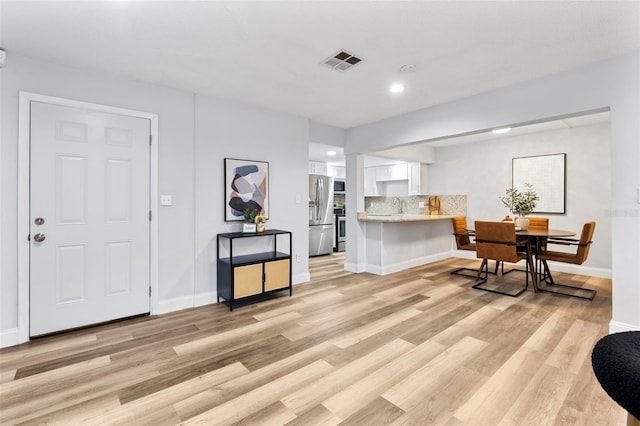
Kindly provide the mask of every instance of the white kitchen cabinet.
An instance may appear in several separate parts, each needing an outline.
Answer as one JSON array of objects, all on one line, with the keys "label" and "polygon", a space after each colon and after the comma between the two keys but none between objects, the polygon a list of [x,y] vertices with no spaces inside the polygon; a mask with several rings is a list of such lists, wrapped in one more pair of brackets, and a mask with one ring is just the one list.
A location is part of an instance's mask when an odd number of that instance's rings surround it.
[{"label": "white kitchen cabinet", "polygon": [[397,164],[382,166],[375,167],[376,171],[376,180],[382,182],[386,181],[403,180],[407,180],[407,163],[400,163],[402,164]]},{"label": "white kitchen cabinet", "polygon": [[419,163],[408,163],[408,195],[426,195],[428,191],[428,172],[427,165]]},{"label": "white kitchen cabinet", "polygon": [[379,196],[376,176],[377,172],[376,167],[368,167],[364,169],[365,178],[364,183],[364,188],[365,196]]},{"label": "white kitchen cabinet", "polygon": [[346,168],[342,166],[331,165],[327,165],[327,175],[338,179],[346,179]]},{"label": "white kitchen cabinet", "polygon": [[328,175],[328,171],[327,164],[325,163],[314,161],[309,161],[309,174],[323,175],[326,176]]}]

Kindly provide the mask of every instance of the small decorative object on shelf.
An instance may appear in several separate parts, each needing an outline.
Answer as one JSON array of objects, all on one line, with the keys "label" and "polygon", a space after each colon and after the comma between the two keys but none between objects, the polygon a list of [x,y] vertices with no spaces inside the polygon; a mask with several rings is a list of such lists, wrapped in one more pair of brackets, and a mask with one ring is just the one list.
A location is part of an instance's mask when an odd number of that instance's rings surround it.
[{"label": "small decorative object on shelf", "polygon": [[256,226],[256,232],[261,233],[265,231],[266,225],[266,219],[264,215],[260,214],[255,217],[254,221]]},{"label": "small decorative object on shelf", "polygon": [[257,224],[258,222],[256,218],[262,215],[260,213],[257,209],[246,209],[244,212],[244,217],[245,223],[243,224],[243,228],[242,233],[253,233],[257,232]]},{"label": "small decorative object on shelf", "polygon": [[531,185],[525,182],[525,191],[521,192],[514,188],[507,188],[505,191],[505,197],[500,197],[500,199],[505,206],[513,213],[519,216],[515,221],[515,226],[524,230],[528,229],[529,221],[524,217],[531,213],[535,208],[539,199],[538,195]]},{"label": "small decorative object on shelf", "polygon": [[256,224],[243,223],[243,227],[242,232],[245,233],[256,233],[256,228],[257,230]]}]

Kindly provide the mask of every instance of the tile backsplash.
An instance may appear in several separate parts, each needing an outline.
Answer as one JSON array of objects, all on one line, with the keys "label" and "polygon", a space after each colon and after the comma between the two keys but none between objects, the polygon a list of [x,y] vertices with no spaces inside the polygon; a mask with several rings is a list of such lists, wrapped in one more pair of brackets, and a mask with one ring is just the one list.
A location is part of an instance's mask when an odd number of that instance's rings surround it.
[{"label": "tile backsplash", "polygon": [[[386,197],[365,197],[365,210],[367,213],[384,214],[396,214],[400,213],[411,214],[425,214],[429,207],[429,195],[420,196]],[[467,210],[467,195],[437,195],[440,199],[440,214],[445,215],[466,216]],[[424,207],[419,207],[421,202],[424,203]]]}]

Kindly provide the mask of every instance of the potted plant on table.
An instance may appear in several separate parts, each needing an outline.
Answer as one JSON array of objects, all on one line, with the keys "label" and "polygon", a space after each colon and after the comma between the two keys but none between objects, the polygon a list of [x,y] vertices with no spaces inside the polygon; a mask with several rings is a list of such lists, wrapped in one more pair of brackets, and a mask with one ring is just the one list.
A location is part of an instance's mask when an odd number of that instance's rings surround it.
[{"label": "potted plant on table", "polygon": [[505,191],[505,196],[500,198],[502,202],[514,215],[518,215],[515,225],[525,231],[528,227],[529,221],[524,217],[531,213],[535,208],[539,199],[537,194],[532,185],[525,183],[525,190],[521,192],[514,188],[507,188]]},{"label": "potted plant on table", "polygon": [[264,232],[265,228],[266,218],[259,210],[255,209],[246,209],[243,215],[245,222],[243,228],[243,232],[257,232],[259,233]]}]

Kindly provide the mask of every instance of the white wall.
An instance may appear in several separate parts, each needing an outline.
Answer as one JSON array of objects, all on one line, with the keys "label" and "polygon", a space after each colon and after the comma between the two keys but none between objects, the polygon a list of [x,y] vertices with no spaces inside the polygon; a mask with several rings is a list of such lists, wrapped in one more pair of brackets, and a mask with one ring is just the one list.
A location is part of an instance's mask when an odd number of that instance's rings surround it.
[{"label": "white wall", "polygon": [[[597,223],[593,246],[584,267],[601,269],[599,276],[611,276],[611,224],[610,203],[611,183],[610,128],[607,122],[598,125],[550,131],[447,147],[436,148],[437,162],[429,166],[430,191],[435,194],[467,194],[467,211],[468,221],[481,220],[498,220],[511,213],[503,205],[499,199],[511,185],[512,177],[511,170],[512,158],[517,157],[562,153],[566,153],[566,214],[533,214],[550,218],[550,228],[572,230],[579,234],[583,223],[594,219]],[[587,271],[588,274],[594,275],[596,271]]]},{"label": "white wall", "polygon": [[[241,223],[224,223],[224,158],[230,158],[265,161],[269,162],[269,184],[270,210],[267,228],[288,230],[293,232],[292,265],[293,282],[297,283],[309,280],[308,265],[308,224],[307,220],[308,180],[308,120],[286,114],[268,111],[236,103],[196,96],[196,160],[195,164],[196,200],[195,210],[196,220],[195,242],[196,260],[196,297],[206,302],[208,294],[214,294],[216,282],[216,233],[240,231]],[[301,259],[296,263],[296,254]],[[296,202],[297,194],[300,202]]]},{"label": "white wall", "polygon": [[312,121],[309,121],[309,141],[321,144],[343,147],[345,142],[345,130],[337,127],[326,125]]},{"label": "white wall", "polygon": [[[611,201],[613,308],[612,331],[640,329],[640,217],[637,191],[640,186],[640,88],[640,51],[535,80],[493,91],[347,130],[345,149],[347,155],[371,152],[403,144],[517,124],[534,122],[583,112],[600,110],[609,107],[611,112]],[[351,262],[359,254],[347,251],[347,262]]]},{"label": "white wall", "polygon": [[173,206],[156,208],[159,223],[158,276],[159,311],[163,312],[211,302],[214,298],[215,277],[205,268],[214,255],[208,243],[217,233],[233,229],[222,221],[223,157],[235,157],[270,161],[271,218],[266,226],[293,230],[294,252],[300,254],[301,262],[293,264],[294,280],[308,281],[308,229],[304,203],[295,204],[295,194],[301,194],[301,200],[307,200],[308,120],[302,118],[200,97],[193,94],[90,72],[63,67],[13,54],[9,56],[8,66],[0,71],[1,173],[2,195],[0,293],[0,346],[15,343],[17,332],[17,246],[25,242],[26,236],[17,236],[17,204],[18,92],[23,91],[154,113],[159,115],[159,194],[173,194]]},{"label": "white wall", "polygon": [[1,100],[2,104],[2,195],[3,199],[2,222],[2,258],[0,331],[4,332],[17,327],[17,256],[18,237],[23,244],[27,236],[17,236],[17,210],[18,91],[24,91],[154,113],[159,114],[159,192],[173,195],[174,206],[160,209],[157,218],[160,224],[159,237],[159,297],[164,298],[187,294],[192,291],[194,275],[193,260],[193,175],[190,171],[193,164],[193,100],[191,94],[115,78],[105,74],[94,74],[37,61],[16,55],[10,55],[7,67],[1,70],[2,88]]}]

